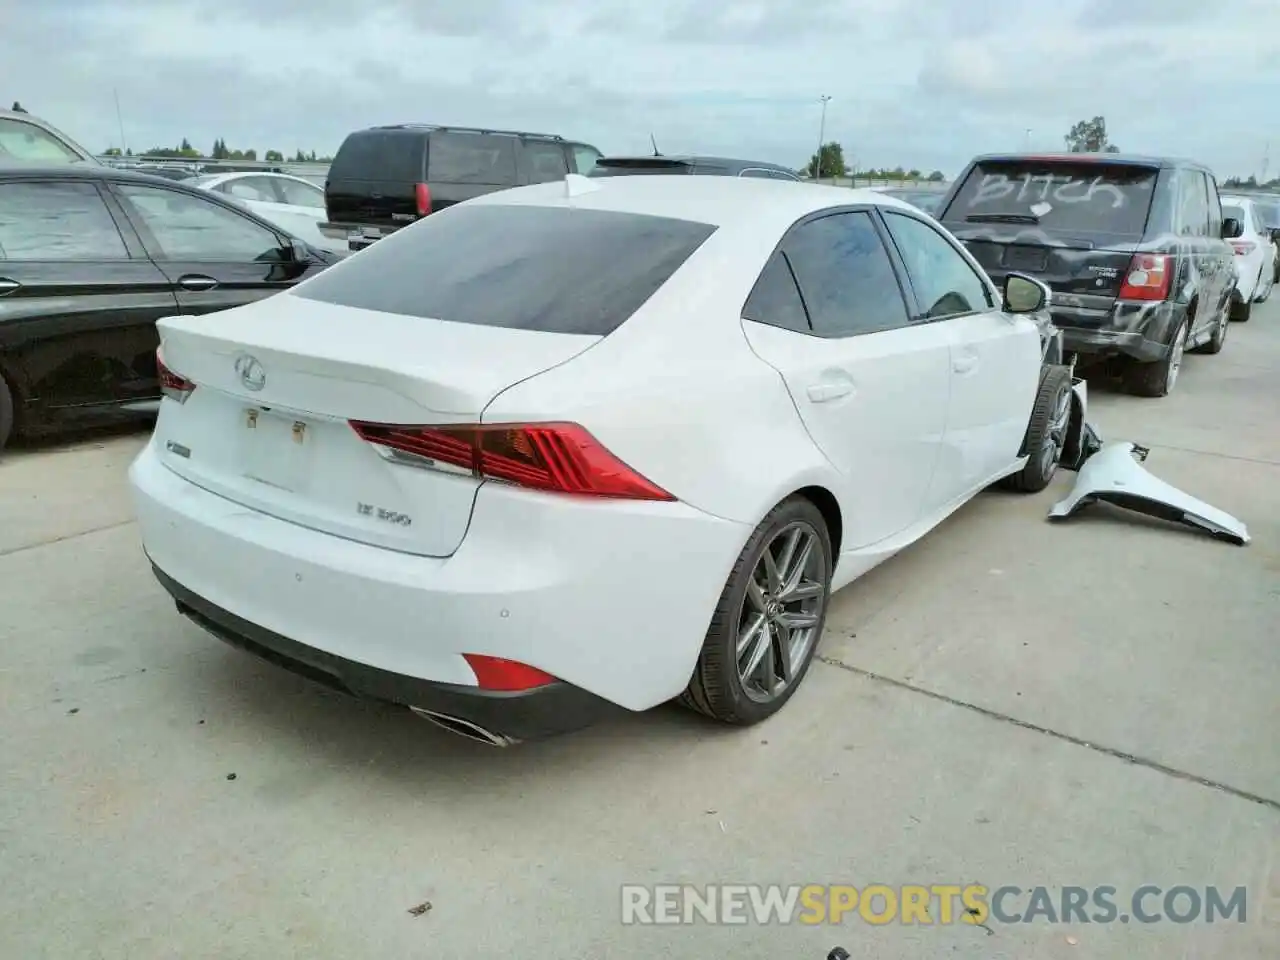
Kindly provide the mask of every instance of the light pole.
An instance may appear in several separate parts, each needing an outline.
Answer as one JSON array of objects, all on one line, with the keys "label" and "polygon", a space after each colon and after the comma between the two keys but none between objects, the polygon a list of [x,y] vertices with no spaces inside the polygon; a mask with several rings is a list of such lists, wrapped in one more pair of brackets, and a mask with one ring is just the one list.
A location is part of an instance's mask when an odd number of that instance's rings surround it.
[{"label": "light pole", "polygon": [[1029,151],[1030,147],[1030,140],[1032,129],[1030,128],[1026,128],[1024,136],[1024,151]]},{"label": "light pole", "polygon": [[822,106],[818,144],[818,149],[815,158],[814,180],[821,180],[821,170],[823,142],[825,134],[825,116],[827,104],[832,98],[830,95],[821,95],[820,100]]}]

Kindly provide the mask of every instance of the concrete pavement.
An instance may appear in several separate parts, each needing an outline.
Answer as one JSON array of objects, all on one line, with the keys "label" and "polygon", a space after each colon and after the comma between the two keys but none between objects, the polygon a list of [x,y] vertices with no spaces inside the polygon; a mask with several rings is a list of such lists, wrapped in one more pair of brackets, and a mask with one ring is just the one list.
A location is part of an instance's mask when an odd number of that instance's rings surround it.
[{"label": "concrete pavement", "polygon": [[[1060,526],[1043,519],[1074,475],[1034,498],[987,493],[922,542],[845,590],[834,604],[817,664],[791,706],[768,724],[746,731],[720,730],[672,707],[552,741],[497,752],[451,737],[404,713],[347,701],[225,647],[179,617],[146,568],[130,518],[123,471],[144,438],[123,435],[17,452],[0,461],[0,878],[0,956],[7,958],[465,958],[470,956],[817,959],[839,942],[856,958],[1265,958],[1280,952],[1280,417],[1280,309],[1268,304],[1236,325],[1221,356],[1188,356],[1175,396],[1152,402],[1092,387],[1092,412],[1104,435],[1152,445],[1148,469],[1246,520],[1255,542],[1241,549],[1101,506]],[[1122,902],[1140,884],[1249,887],[1246,923],[920,926],[622,927],[619,885],[671,883],[1114,885]]]}]

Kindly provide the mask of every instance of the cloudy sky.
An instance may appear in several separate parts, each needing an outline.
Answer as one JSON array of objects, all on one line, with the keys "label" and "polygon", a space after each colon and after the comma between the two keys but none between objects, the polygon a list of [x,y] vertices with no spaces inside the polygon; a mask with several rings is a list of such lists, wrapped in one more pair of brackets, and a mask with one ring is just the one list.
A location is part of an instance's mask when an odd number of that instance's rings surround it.
[{"label": "cloudy sky", "polygon": [[1280,3],[1275,0],[954,0],[524,0],[115,0],[0,0],[0,96],[5,107],[15,98],[97,152],[120,142],[113,91],[119,94],[126,144],[136,150],[188,139],[206,151],[219,136],[234,148],[333,151],[352,128],[408,120],[541,130],[591,142],[607,153],[646,152],[651,131],[664,152],[719,153],[801,166],[817,144],[823,93],[831,96],[825,130],[861,168],[898,165],[953,174],[976,151],[1058,147],[1074,120],[1104,114],[1112,140],[1125,150],[1188,155],[1211,164],[1220,175],[1259,173],[1271,137],[1270,176],[1280,172]]}]

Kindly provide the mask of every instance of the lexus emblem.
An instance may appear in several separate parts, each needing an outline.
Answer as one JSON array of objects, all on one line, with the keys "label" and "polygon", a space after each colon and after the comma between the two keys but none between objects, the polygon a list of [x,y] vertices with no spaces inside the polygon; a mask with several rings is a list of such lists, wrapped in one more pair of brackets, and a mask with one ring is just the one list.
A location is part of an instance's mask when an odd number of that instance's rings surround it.
[{"label": "lexus emblem", "polygon": [[257,359],[247,354],[241,354],[235,361],[235,370],[241,382],[249,391],[261,391],[265,385],[266,379],[265,370]]}]

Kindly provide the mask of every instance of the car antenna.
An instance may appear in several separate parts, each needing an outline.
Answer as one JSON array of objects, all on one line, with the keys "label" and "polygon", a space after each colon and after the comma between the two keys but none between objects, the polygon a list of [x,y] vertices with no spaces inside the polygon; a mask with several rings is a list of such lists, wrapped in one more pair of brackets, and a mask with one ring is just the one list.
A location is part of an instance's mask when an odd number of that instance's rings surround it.
[{"label": "car antenna", "polygon": [[650,134],[651,144],[653,148],[653,157],[661,157],[662,155],[659,150],[655,139],[653,133]]}]

